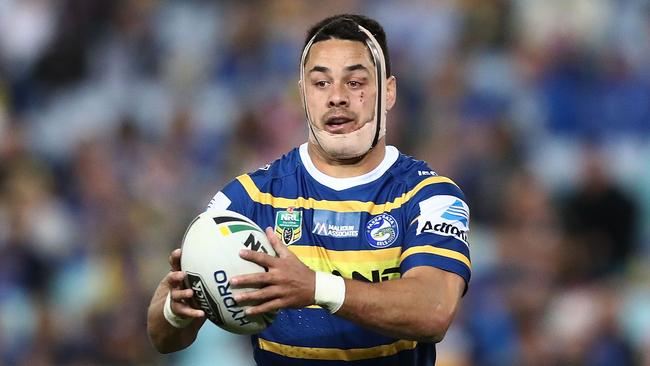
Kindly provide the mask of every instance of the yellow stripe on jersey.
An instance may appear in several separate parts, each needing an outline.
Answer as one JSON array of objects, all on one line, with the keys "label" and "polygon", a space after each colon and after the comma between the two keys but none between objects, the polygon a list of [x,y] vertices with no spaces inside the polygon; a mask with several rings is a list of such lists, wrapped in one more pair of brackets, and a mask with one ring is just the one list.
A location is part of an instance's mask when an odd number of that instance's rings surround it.
[{"label": "yellow stripe on jersey", "polygon": [[367,348],[344,349],[334,348],[324,348],[304,347],[287,345],[270,341],[258,337],[260,349],[271,352],[287,357],[299,359],[319,360],[340,361],[352,361],[370,359],[395,355],[401,351],[414,349],[417,345],[417,341],[412,341],[400,340],[390,344]]},{"label": "yellow stripe on jersey", "polygon": [[337,262],[355,262],[382,261],[389,261],[399,258],[401,253],[401,247],[396,247],[383,249],[363,250],[330,250],[322,247],[302,245],[291,245],[287,248],[301,258],[326,258],[329,260]]},{"label": "yellow stripe on jersey", "polygon": [[382,272],[387,269],[399,267],[401,248],[397,247],[393,248],[369,250],[349,251],[343,251],[329,250],[321,247],[298,245],[291,245],[286,247],[292,252],[306,265],[312,270],[326,272],[330,273],[335,270],[339,272],[344,278],[353,278],[353,272],[368,278],[372,278],[374,271],[378,272],[374,275],[385,280],[399,278],[401,274],[398,272],[394,273],[390,270],[386,275]]},{"label": "yellow stripe on jersey", "polygon": [[466,256],[461,253],[451,250],[442,248],[427,246],[416,246],[408,249],[402,253],[400,259],[400,263],[404,260],[411,255],[421,253],[425,253],[432,254],[454,259],[464,263],[467,267],[471,269],[471,262]]},{"label": "yellow stripe on jersey", "polygon": [[285,208],[292,207],[296,208],[328,210],[339,212],[366,212],[375,215],[390,211],[400,207],[426,186],[441,183],[450,183],[456,185],[451,179],[437,176],[426,178],[414,187],[411,191],[404,193],[391,202],[380,204],[368,201],[367,202],[350,200],[344,201],[338,201],[318,200],[303,197],[291,198],[276,197],[268,193],[261,192],[249,175],[245,174],[236,178],[242,185],[251,199],[255,202],[270,205],[276,208]]}]

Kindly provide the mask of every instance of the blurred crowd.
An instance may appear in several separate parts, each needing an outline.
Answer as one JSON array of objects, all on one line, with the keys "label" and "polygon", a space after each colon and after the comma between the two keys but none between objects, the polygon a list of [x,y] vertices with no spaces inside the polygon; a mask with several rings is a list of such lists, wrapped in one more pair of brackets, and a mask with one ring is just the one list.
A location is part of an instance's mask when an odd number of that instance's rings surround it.
[{"label": "blurred crowd", "polygon": [[247,340],[232,337],[208,324],[193,347],[174,355],[158,355],[149,344],[145,331],[146,308],[153,290],[168,269],[167,256],[179,244],[186,226],[218,189],[235,175],[256,169],[306,140],[307,131],[297,91],[298,62],[307,27],[326,16],[343,12],[363,13],[379,20],[386,30],[398,87],[398,104],[389,116],[388,142],[427,162],[440,174],[450,176],[465,190],[472,212],[471,241],[473,277],[460,314],[439,348],[439,365],[650,365],[650,3],[645,0],[414,0],[250,1],[166,0],[0,0],[0,365],[71,365],[212,364],[216,357],[230,365],[253,363],[234,360],[248,352]]}]

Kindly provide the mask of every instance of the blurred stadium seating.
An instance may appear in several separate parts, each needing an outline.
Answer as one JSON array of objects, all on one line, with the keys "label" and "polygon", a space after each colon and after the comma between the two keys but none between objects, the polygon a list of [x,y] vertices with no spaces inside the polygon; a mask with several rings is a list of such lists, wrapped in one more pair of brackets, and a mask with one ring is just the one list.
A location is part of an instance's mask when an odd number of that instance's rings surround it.
[{"label": "blurred stadium seating", "polygon": [[650,365],[650,3],[645,0],[559,0],[317,1],[0,0],[0,365],[77,365],[204,364],[217,356],[229,365],[247,364],[248,340],[228,335],[211,326],[201,331],[197,344],[175,355],[157,355],[146,338],[145,313],[152,291],[167,270],[167,253],[179,244],[185,227],[225,182],[237,174],[258,168],[306,139],[306,127],[297,92],[297,66],[306,28],[324,15],[356,11],[376,18],[386,27],[398,88],[398,105],[389,117],[389,142],[409,154],[428,161],[437,172],[453,177],[467,194],[472,213],[473,278],[460,315],[439,348],[439,365]]}]

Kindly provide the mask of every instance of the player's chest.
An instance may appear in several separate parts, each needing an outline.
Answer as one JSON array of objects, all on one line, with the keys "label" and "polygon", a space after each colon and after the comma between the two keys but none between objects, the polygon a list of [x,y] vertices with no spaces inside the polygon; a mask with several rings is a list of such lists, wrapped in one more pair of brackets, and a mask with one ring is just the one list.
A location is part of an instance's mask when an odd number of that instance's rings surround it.
[{"label": "player's chest", "polygon": [[264,227],[272,227],[275,233],[285,245],[316,245],[335,250],[361,250],[384,249],[401,245],[405,227],[400,210],[385,212],[350,211],[336,207],[287,207],[278,208],[266,206],[262,215],[263,219],[259,224]]},{"label": "player's chest", "polygon": [[296,206],[278,207],[265,206],[260,213],[264,220],[260,225],[266,227],[272,227],[276,236],[311,269],[330,273],[368,282],[379,282],[400,277],[399,265],[405,228],[400,209],[384,211],[373,205],[365,205],[363,212],[349,203],[314,201],[298,202]]}]

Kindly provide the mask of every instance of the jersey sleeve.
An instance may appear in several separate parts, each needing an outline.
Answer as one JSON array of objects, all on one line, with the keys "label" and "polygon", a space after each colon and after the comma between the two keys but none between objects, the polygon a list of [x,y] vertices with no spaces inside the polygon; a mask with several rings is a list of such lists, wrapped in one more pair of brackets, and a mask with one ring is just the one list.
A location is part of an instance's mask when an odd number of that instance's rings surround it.
[{"label": "jersey sleeve", "polygon": [[215,194],[207,206],[206,210],[215,209],[230,210],[241,214],[247,217],[251,217],[252,211],[252,201],[239,180],[238,179],[234,179],[225,186],[225,187]]},{"label": "jersey sleeve", "polygon": [[470,215],[468,206],[461,190],[451,180],[426,185],[418,191],[409,203],[406,214],[408,225],[405,237],[400,263],[400,270],[402,274],[412,268],[419,266],[431,266],[457,274],[465,280],[467,288],[471,275],[470,246],[468,240]]}]

